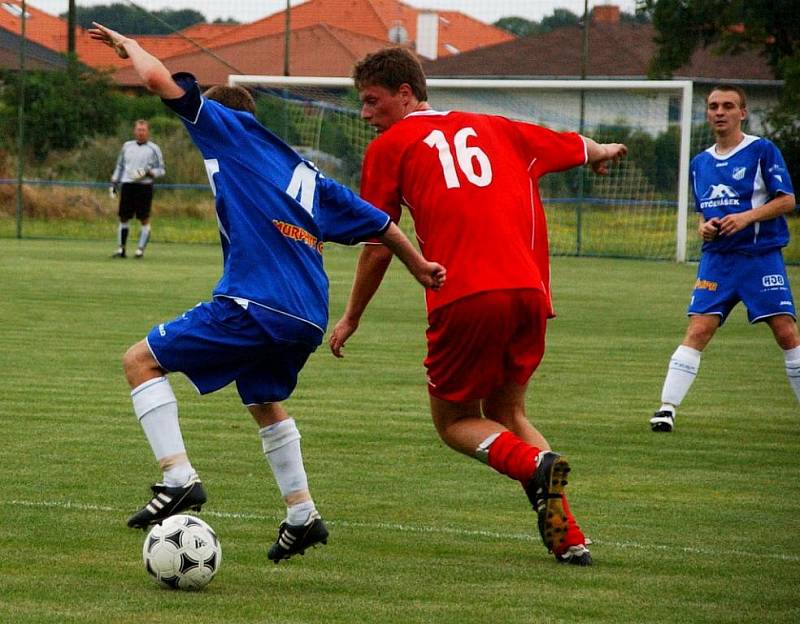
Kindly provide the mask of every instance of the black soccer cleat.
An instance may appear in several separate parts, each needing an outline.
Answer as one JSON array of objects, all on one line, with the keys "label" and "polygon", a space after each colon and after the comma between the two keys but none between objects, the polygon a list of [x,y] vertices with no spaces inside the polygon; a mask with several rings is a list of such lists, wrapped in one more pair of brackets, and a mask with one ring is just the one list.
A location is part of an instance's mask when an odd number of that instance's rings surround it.
[{"label": "black soccer cleat", "polygon": [[188,509],[199,511],[208,498],[200,480],[195,477],[182,487],[168,487],[162,483],[157,483],[151,486],[154,496],[147,504],[128,519],[127,525],[132,528],[140,528],[145,529],[151,525],[158,523],[170,516],[178,514]]},{"label": "black soccer cleat", "polygon": [[329,533],[326,526],[319,514],[316,510],[309,515],[308,521],[301,525],[290,525],[285,521],[280,524],[277,541],[269,548],[268,558],[276,564],[297,554],[303,555],[306,549],[317,544],[326,544]]},{"label": "black soccer cleat", "polygon": [[550,553],[559,549],[565,538],[568,526],[567,517],[563,507],[562,497],[570,468],[568,461],[560,455],[551,451],[546,451],[540,455],[540,459],[535,473],[525,488],[526,492],[534,510],[537,514],[538,528],[544,544]]},{"label": "black soccer cleat", "polygon": [[126,252],[125,248],[121,247],[116,251],[116,252],[112,254],[111,258],[126,258]]},{"label": "black soccer cleat", "polygon": [[654,413],[650,420],[650,424],[652,432],[673,432],[674,427],[675,414],[668,410],[662,410]]}]

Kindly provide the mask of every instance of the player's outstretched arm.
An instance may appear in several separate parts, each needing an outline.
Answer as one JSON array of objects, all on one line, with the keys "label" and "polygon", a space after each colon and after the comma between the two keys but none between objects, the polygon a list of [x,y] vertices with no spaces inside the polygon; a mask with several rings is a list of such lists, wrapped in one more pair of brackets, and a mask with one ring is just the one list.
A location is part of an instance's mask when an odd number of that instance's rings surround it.
[{"label": "player's outstretched arm", "polygon": [[90,38],[105,44],[114,49],[121,58],[130,58],[136,71],[144,83],[148,90],[165,99],[174,99],[182,96],[184,91],[172,78],[170,71],[165,67],[161,61],[142,48],[136,41],[93,21],[94,28],[88,30]]},{"label": "player's outstretched arm", "polygon": [[622,158],[627,154],[627,148],[624,144],[616,143],[599,144],[593,140],[583,136],[586,143],[587,149],[588,162],[596,174],[607,175],[609,171],[608,166],[609,162],[616,162]]},{"label": "player's outstretched arm", "polygon": [[444,284],[446,276],[446,269],[440,264],[428,261],[413,246],[396,224],[392,223],[380,238],[383,243],[400,259],[419,283],[425,287],[437,290]]}]

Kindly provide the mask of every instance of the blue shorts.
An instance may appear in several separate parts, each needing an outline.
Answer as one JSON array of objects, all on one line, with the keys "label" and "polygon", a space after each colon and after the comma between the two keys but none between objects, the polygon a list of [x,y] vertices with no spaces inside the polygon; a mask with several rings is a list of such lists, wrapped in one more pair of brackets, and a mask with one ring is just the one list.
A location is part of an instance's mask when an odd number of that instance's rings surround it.
[{"label": "blue shorts", "polygon": [[322,333],[319,328],[294,318],[251,303],[245,308],[230,298],[218,298],[198,305],[172,320],[153,327],[146,338],[150,350],[160,366],[168,372],[183,372],[202,395],[213,392],[235,381],[239,395],[245,405],[269,403],[286,399],[295,388],[298,374],[311,354],[322,341]]},{"label": "blue shorts", "polygon": [[720,315],[722,324],[738,302],[742,301],[747,309],[749,323],[754,323],[775,315],[788,314],[796,319],[795,307],[781,251],[776,250],[760,255],[749,255],[733,253],[725,254],[706,252],[702,255],[698,269],[697,277],[687,315]]}]

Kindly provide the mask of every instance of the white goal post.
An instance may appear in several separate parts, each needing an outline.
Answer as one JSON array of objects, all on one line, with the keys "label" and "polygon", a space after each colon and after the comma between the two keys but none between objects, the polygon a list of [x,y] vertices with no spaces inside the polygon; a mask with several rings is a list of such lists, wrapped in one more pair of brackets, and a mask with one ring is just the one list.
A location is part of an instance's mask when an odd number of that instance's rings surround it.
[{"label": "white goal post", "polygon": [[[679,262],[687,261],[687,240],[693,89],[691,80],[532,80],[510,79],[432,79],[427,80],[429,101],[437,110],[461,110],[497,114],[541,124],[559,130],[581,131],[586,136],[608,140],[607,133],[623,129],[631,139],[626,182],[618,177],[616,187],[594,184],[590,196],[584,195],[584,182],[580,183],[577,197],[553,199],[564,204],[577,204],[597,210],[627,201],[632,215],[660,205],[669,216],[674,236],[667,256]],[[241,85],[289,102],[302,102],[304,113],[294,113],[292,130],[296,138],[300,125],[315,116],[308,109],[315,106],[321,111],[349,112],[355,124],[363,124],[358,117],[359,108],[351,78],[247,75],[229,75],[229,85]],[[577,254],[665,258],[663,249],[651,253],[652,242],[643,250],[627,250],[623,243],[595,252],[589,242],[581,240],[582,231],[595,231],[594,238],[614,238],[610,229],[613,218],[606,215],[602,228],[589,218],[583,217],[577,208],[577,245],[572,245]],[[652,172],[645,170],[645,164],[638,164],[637,145],[649,145],[647,137],[663,137],[668,131],[677,143],[675,153],[664,154],[664,148],[656,147],[646,166],[661,167],[662,180],[654,185]],[[648,230],[649,225],[633,219],[628,226],[617,218],[618,228],[631,238],[637,236],[637,226]],[[367,132],[362,139],[351,138],[359,151],[371,137]],[[314,143],[319,153],[319,125],[315,139],[295,139],[302,144]],[[346,130],[344,134],[350,136],[355,132]]]}]

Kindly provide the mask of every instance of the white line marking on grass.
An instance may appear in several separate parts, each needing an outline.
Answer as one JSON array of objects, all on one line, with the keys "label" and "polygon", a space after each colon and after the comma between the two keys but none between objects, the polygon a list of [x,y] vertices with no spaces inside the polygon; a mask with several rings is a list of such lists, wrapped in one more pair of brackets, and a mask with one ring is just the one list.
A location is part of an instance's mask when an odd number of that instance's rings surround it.
[{"label": "white line marking on grass", "polygon": [[[327,525],[348,528],[406,532],[411,533],[445,534],[465,536],[482,537],[499,540],[512,540],[528,542],[539,542],[539,537],[533,534],[501,533],[483,530],[474,530],[451,527],[435,527],[394,523],[379,523],[341,520],[330,521],[326,520]],[[723,550],[707,548],[683,547],[661,544],[644,544],[633,542],[618,542],[593,539],[593,544],[622,549],[630,549],[648,551],[678,552],[704,556],[723,556],[758,559],[766,559],[793,562],[800,562],[800,555],[781,553],[759,553],[737,550]],[[55,508],[69,510],[110,512],[122,514],[122,510],[110,507],[66,501],[45,501],[11,500],[4,503],[11,506]],[[281,519],[277,514],[262,514],[246,512],[203,511],[204,516],[238,520],[260,520],[277,521]]]}]

